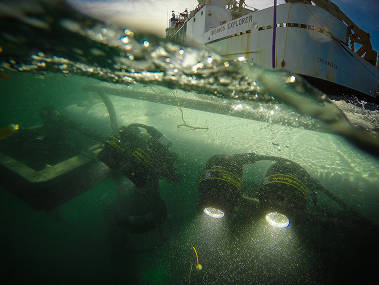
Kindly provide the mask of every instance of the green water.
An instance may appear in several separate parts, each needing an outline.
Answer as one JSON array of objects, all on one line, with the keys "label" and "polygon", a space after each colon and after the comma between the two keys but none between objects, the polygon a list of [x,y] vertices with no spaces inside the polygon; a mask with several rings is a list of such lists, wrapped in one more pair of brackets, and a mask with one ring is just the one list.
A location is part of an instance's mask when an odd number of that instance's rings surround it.
[{"label": "green water", "polygon": [[[156,230],[144,235],[126,236],[121,229],[112,229],[104,213],[105,205],[110,205],[117,199],[115,182],[111,178],[107,178],[87,191],[75,197],[57,208],[58,214],[34,209],[16,195],[2,188],[0,192],[0,243],[2,255],[1,279],[3,284],[22,284],[32,282],[38,284],[86,284],[91,283],[106,284],[336,284],[341,280],[346,283],[354,278],[368,283],[373,277],[366,266],[374,266],[365,259],[375,247],[374,234],[356,226],[352,229],[292,227],[275,231],[258,220],[240,224],[223,221],[213,221],[199,213],[197,207],[197,192],[198,180],[208,158],[216,153],[234,153],[251,151],[289,158],[301,164],[316,179],[360,213],[377,223],[379,219],[377,208],[379,197],[377,193],[379,163],[377,159],[351,145],[340,137],[330,134],[191,110],[183,108],[186,120],[195,125],[208,126],[209,130],[188,130],[175,127],[180,121],[180,113],[177,107],[120,98],[132,109],[125,111],[127,115],[141,113],[144,121],[160,128],[173,142],[173,148],[179,157],[177,166],[183,180],[174,184],[160,180],[160,194],[168,206],[168,239],[162,240]],[[81,90],[85,84],[102,84],[96,80],[80,77],[49,74],[42,77],[38,75],[9,73],[9,80],[1,80],[2,99],[1,110],[1,124],[19,123],[23,129],[41,123],[39,112],[42,107],[49,106],[59,109],[91,100],[91,95]],[[263,177],[265,165],[258,165],[249,170],[252,175],[244,178],[247,183],[258,185]],[[336,211],[342,210],[320,194],[320,202]],[[196,260],[192,246],[196,248],[203,268],[200,272],[196,267]],[[135,114],[132,120],[139,119]]]}]

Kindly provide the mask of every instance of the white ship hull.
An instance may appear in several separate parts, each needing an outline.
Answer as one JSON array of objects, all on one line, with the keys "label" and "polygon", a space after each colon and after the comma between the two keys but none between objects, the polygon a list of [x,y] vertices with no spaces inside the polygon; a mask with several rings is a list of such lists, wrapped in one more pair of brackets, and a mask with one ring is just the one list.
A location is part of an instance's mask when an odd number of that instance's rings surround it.
[{"label": "white ship hull", "polygon": [[[346,40],[346,24],[333,16],[327,11],[316,6],[299,3],[288,3],[276,6],[276,28],[273,24],[274,7],[248,13],[239,18],[234,19],[226,13],[226,9],[218,5],[205,5],[192,16],[177,35],[181,34],[182,38],[204,44],[218,53],[228,58],[244,58],[266,68],[282,69],[291,72],[309,77],[318,79],[351,89],[370,96],[375,97],[379,86],[379,68],[364,59],[347,47]],[[276,36],[273,41],[274,27]]]}]

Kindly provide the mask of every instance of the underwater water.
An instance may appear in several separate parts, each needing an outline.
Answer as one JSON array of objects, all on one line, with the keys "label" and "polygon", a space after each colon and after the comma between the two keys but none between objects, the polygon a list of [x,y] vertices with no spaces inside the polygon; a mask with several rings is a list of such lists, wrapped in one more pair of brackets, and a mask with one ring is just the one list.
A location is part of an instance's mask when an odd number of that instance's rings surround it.
[{"label": "underwater water", "polygon": [[[208,50],[168,42],[153,35],[134,33],[129,29],[107,26],[75,11],[60,1],[31,1],[28,5],[12,7],[11,13],[4,8],[0,16],[0,88],[1,92],[0,127],[18,123],[21,129],[13,135],[0,141],[1,165],[0,204],[0,240],[2,259],[0,279],[2,284],[36,283],[51,284],[107,283],[112,284],[343,284],[356,283],[373,284],[378,263],[376,259],[379,210],[378,110],[365,109],[365,101],[360,106],[342,101],[333,101],[298,77],[288,73],[265,70],[245,62],[228,61]],[[322,211],[313,205],[309,196],[307,210],[315,223],[294,224],[282,229],[273,228],[266,223],[263,216],[237,214],[231,218],[213,219],[205,215],[198,207],[199,180],[210,157],[217,154],[231,154],[252,153],[289,159],[302,167],[329,192],[343,201],[344,207],[320,190],[316,195]],[[111,216],[118,202],[118,182],[88,149],[114,134],[104,95],[112,102],[118,126],[136,123],[154,126],[172,142],[171,150],[177,155],[175,167],[181,178],[171,183],[165,179],[159,180],[159,193],[167,207],[167,220],[164,225],[144,233],[133,233],[114,225]],[[80,174],[69,183],[60,180],[37,191],[35,185],[25,186],[18,183],[19,175],[10,176],[4,155],[9,155],[36,169],[51,169],[60,161],[78,155],[103,166],[103,171]],[[21,136],[22,132],[48,123],[58,130],[69,149],[62,150],[58,138],[52,142],[46,154]],[[264,160],[243,167],[242,192],[253,197],[272,162]],[[57,111],[70,120],[63,124],[45,121],[40,113],[47,108]],[[62,194],[57,202],[50,200],[54,191]],[[46,134],[34,136],[40,142]],[[88,186],[85,182],[96,181]]]}]

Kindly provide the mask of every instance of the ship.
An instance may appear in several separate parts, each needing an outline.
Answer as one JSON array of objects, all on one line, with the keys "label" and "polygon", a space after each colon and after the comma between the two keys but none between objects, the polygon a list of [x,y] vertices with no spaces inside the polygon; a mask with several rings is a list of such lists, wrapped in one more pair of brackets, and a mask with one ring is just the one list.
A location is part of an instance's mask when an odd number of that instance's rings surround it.
[{"label": "ship", "polygon": [[379,61],[378,52],[373,49],[369,34],[360,28],[335,4],[328,0],[286,0],[284,4],[278,5],[276,0],[273,1],[273,6],[260,10],[246,5],[245,0],[198,0],[198,6],[191,11],[186,10],[178,14],[173,11],[166,30],[166,39],[182,43],[193,43],[203,45],[228,59],[252,62],[262,67],[278,70],[282,69],[294,74],[301,75],[314,86],[328,94],[357,95],[377,103],[379,99]]}]

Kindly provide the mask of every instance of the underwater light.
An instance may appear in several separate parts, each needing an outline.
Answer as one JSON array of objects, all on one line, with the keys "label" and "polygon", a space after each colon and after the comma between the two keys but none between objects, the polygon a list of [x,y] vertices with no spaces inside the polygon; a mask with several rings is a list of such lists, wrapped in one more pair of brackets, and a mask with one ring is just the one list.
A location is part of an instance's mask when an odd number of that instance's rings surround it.
[{"label": "underwater light", "polygon": [[215,218],[220,218],[224,217],[224,212],[220,210],[215,208],[207,207],[208,208],[204,208],[203,212],[209,216]]},{"label": "underwater light", "polygon": [[305,179],[304,170],[297,165],[297,164],[284,159],[281,159],[272,165],[266,173],[265,177],[258,191],[258,198],[260,202],[261,208],[265,213],[269,213],[266,217],[267,222],[271,225],[277,227],[287,227],[289,224],[289,219],[293,225],[303,222],[302,221],[307,215],[307,199],[308,195],[306,195],[307,189],[305,185]]},{"label": "underwater light", "polygon": [[208,215],[215,218],[220,218],[224,217],[224,213],[231,213],[239,205],[241,197],[241,169],[234,167],[233,160],[228,155],[213,155],[207,162],[206,168],[200,177],[198,189],[198,209]]},{"label": "underwater light", "polygon": [[288,227],[290,223],[288,217],[280,213],[276,212],[271,212],[266,215],[266,220],[270,225],[274,227],[283,228]]}]

